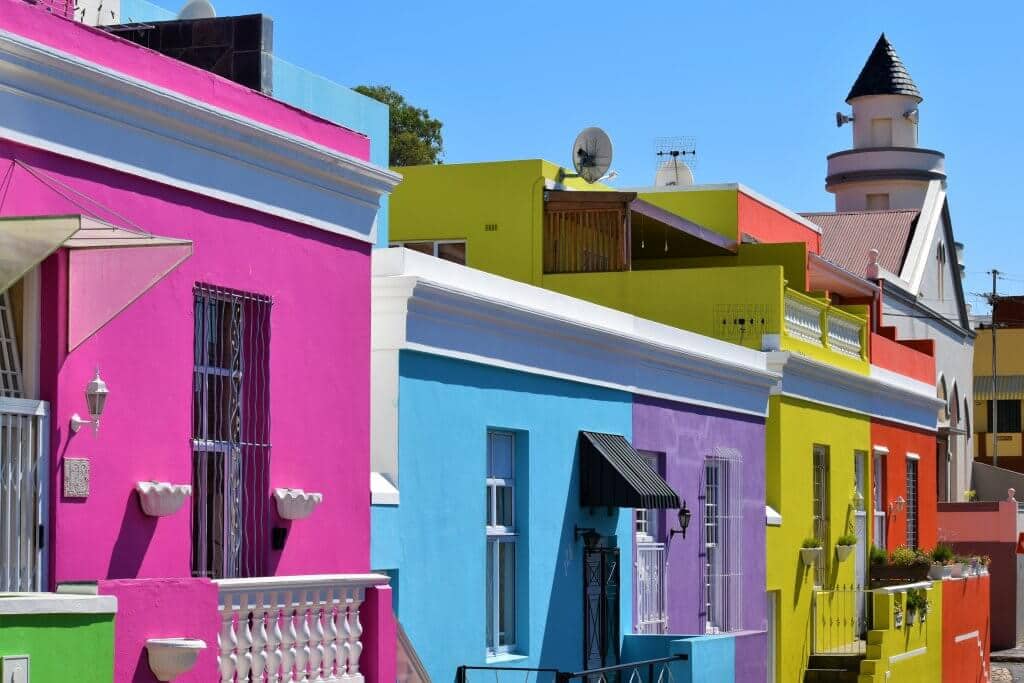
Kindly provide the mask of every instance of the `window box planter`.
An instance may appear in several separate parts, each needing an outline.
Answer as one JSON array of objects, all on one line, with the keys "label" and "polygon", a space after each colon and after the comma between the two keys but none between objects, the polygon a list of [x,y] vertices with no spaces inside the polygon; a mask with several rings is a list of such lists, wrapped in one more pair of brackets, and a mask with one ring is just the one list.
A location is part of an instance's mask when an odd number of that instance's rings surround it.
[{"label": "window box planter", "polygon": [[964,575],[964,564],[960,562],[951,564],[951,578],[962,578]]},{"label": "window box planter", "polygon": [[137,482],[136,487],[138,494],[140,506],[147,516],[156,517],[168,516],[178,511],[182,506],[186,497],[190,496],[192,491],[191,485],[175,485],[168,482],[151,482]]},{"label": "window box planter", "polygon": [[931,565],[928,572],[928,578],[932,580],[939,580],[946,579],[951,577],[952,567],[953,566],[937,562]]},{"label": "window box planter", "polygon": [[815,564],[822,550],[822,547],[813,547],[811,548],[801,548],[800,552],[801,558],[805,567],[810,567]]},{"label": "window box planter", "polygon": [[323,497],[321,493],[306,492],[301,489],[276,488],[274,493],[280,517],[287,520],[301,520],[309,516],[322,501]]},{"label": "window box planter", "polygon": [[172,681],[193,668],[200,651],[206,648],[206,644],[203,640],[184,638],[154,638],[146,641],[146,647],[150,669],[158,681]]},{"label": "window box planter", "polygon": [[870,589],[887,586],[914,583],[927,580],[930,569],[929,565],[921,564],[907,567],[890,565],[871,565],[870,570]]},{"label": "window box planter", "polygon": [[856,546],[854,545],[836,545],[836,551],[837,559],[841,562],[846,560],[854,550]]}]

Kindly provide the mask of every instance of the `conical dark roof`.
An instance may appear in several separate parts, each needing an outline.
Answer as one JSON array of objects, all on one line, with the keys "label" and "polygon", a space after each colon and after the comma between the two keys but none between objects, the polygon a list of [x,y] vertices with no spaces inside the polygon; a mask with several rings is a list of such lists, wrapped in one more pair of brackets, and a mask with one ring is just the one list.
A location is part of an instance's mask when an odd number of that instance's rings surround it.
[{"label": "conical dark roof", "polygon": [[923,99],[916,85],[891,44],[883,32],[878,40],[850,91],[846,99],[848,103],[854,98],[863,96],[892,94],[916,97],[919,101]]}]

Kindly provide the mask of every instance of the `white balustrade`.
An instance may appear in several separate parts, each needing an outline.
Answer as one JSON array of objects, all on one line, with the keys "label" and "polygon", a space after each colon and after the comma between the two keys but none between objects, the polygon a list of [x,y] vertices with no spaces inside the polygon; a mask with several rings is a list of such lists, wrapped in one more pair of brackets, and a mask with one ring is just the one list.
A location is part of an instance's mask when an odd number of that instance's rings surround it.
[{"label": "white balustrade", "polygon": [[822,310],[811,303],[803,301],[787,292],[785,299],[785,327],[788,335],[818,345],[822,345],[822,329],[821,318]]},{"label": "white balustrade", "polygon": [[376,574],[328,575],[216,580],[220,594],[221,630],[218,638],[220,683],[243,683],[251,680],[272,683],[363,683],[359,662],[363,646],[359,612],[367,588],[388,583],[388,577]]},{"label": "white balustrade", "polygon": [[837,315],[830,314],[828,320],[828,344],[831,349],[842,354],[857,358],[862,356],[861,330],[864,324],[852,321]]}]

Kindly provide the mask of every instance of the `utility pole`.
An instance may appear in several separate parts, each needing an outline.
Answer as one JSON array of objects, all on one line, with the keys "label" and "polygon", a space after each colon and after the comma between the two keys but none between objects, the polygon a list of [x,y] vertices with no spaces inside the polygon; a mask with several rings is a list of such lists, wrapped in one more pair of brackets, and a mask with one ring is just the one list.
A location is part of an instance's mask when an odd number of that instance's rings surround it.
[{"label": "utility pole", "polygon": [[998,269],[993,269],[991,273],[992,277],[991,307],[992,311],[991,328],[992,348],[992,416],[992,450],[993,466],[998,467],[998,440],[999,436],[998,423],[998,408],[997,375],[997,348],[996,333],[998,325],[996,320],[997,284],[999,273]]}]

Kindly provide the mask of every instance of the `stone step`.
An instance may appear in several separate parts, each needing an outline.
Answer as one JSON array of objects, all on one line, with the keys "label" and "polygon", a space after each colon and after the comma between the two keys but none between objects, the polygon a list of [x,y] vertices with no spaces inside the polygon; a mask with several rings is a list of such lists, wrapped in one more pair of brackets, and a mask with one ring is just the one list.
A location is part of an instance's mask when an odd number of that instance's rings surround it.
[{"label": "stone step", "polygon": [[841,654],[813,655],[809,657],[808,666],[809,669],[835,670],[840,670],[859,673],[860,669],[860,664],[866,656],[862,653],[854,653],[852,654]]},{"label": "stone step", "polygon": [[831,669],[809,668],[805,670],[804,679],[804,683],[857,683],[859,674],[855,672],[842,669]]}]

